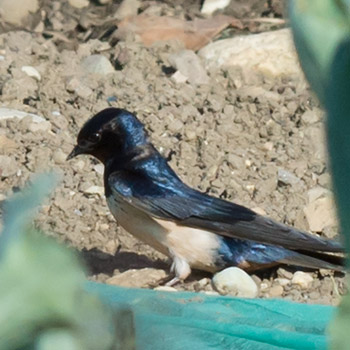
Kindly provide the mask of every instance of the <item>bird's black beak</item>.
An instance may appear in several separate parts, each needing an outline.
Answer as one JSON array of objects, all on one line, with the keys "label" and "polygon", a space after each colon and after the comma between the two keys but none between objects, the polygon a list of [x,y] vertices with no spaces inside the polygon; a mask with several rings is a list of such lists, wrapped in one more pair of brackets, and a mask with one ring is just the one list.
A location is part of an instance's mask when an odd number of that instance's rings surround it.
[{"label": "bird's black beak", "polygon": [[67,157],[66,159],[67,161],[75,157],[80,154],[82,154],[85,152],[77,145],[76,145],[71,152]]}]

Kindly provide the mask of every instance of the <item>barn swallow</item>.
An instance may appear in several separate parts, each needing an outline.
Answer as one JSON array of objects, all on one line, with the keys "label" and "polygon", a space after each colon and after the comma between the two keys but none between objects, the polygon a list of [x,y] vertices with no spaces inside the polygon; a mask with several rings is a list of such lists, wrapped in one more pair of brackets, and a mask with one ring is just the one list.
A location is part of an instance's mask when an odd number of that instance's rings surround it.
[{"label": "barn swallow", "polygon": [[68,160],[80,154],[92,155],[104,164],[104,184],[107,203],[113,215],[120,225],[130,233],[172,259],[171,271],[175,273],[175,277],[167,284],[171,285],[187,278],[191,272],[191,268],[214,272],[229,266],[237,266],[249,271],[279,264],[294,265],[314,269],[321,268],[339,270],[343,269],[339,258],[326,252],[336,253],[344,251],[340,243],[303,232],[260,215],[249,209],[240,205],[202,193],[184,184],[149,140],[148,135],[142,123],[131,113],[124,109],[108,108],[97,114],[87,121],[78,134],[77,144],[67,158]]}]

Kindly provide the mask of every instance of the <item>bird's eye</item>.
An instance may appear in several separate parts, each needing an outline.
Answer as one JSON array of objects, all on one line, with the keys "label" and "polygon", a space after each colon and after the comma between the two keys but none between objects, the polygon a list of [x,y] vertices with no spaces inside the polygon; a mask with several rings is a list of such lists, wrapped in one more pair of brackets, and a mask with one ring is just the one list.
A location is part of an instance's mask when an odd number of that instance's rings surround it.
[{"label": "bird's eye", "polygon": [[99,142],[101,138],[101,134],[99,133],[94,133],[90,135],[89,135],[88,139],[91,143],[95,143]]}]

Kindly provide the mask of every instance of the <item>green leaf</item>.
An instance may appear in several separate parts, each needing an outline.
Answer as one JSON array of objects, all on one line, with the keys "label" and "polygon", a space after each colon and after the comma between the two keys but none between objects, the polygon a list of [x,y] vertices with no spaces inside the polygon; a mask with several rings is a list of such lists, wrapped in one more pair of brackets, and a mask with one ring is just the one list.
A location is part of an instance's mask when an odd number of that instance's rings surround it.
[{"label": "green leaf", "polygon": [[311,86],[318,96],[321,102],[325,105],[326,97],[326,91],[331,67],[336,49],[339,44],[350,33],[350,13],[349,0],[342,1],[340,0],[291,0],[289,3],[289,11],[295,44],[303,70]]},{"label": "green leaf", "polygon": [[25,349],[55,350],[60,348],[74,350],[98,350],[117,349],[119,344],[125,343],[125,339],[117,336],[116,327],[122,325],[134,330],[132,322],[128,319],[118,319],[116,324],[116,316],[100,302],[98,298],[84,291],[85,280],[83,267],[75,253],[51,239],[28,228],[31,221],[41,200],[49,193],[53,186],[53,177],[49,175],[41,175],[32,185],[8,202],[6,207],[4,231],[0,237],[1,254],[0,275],[0,350]]}]

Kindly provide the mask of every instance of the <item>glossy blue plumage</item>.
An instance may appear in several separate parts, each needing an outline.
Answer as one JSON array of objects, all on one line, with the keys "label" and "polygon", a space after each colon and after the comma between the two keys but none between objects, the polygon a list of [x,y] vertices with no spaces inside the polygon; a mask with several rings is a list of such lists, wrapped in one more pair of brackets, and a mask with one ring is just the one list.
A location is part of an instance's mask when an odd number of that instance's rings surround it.
[{"label": "glossy blue plumage", "polygon": [[[114,197],[119,200],[109,200],[110,205],[124,205],[123,212],[129,210],[131,215],[138,215],[149,218],[168,227],[164,231],[165,236],[171,226],[185,241],[187,236],[183,236],[184,229],[188,228],[188,235],[198,235],[202,241],[198,241],[198,247],[193,247],[194,254],[206,256],[207,264],[217,264],[217,269],[230,265],[241,265],[247,261],[250,265],[266,265],[281,262],[316,268],[342,268],[335,264],[328,263],[329,256],[318,253],[318,258],[313,257],[313,251],[341,252],[342,248],[339,243],[316,237],[261,216],[247,208],[200,192],[184,184],[170,167],[165,159],[149,141],[143,125],[135,116],[126,110],[110,108],[99,113],[87,122],[78,135],[78,143],[71,156],[83,153],[95,156],[105,164],[104,182],[106,191],[106,196],[110,199]],[[176,260],[180,255],[183,264],[192,260],[190,256],[181,256],[191,251],[182,245],[180,254],[174,253],[174,247],[169,247],[170,255]],[[166,249],[167,239],[160,239],[158,234],[157,238]],[[199,247],[206,247],[208,254],[198,251]],[[112,212],[118,213],[119,208],[112,208]],[[152,234],[148,221],[148,234]],[[193,242],[193,237],[188,236],[188,240]],[[123,220],[129,225],[124,215]],[[304,251],[301,255],[298,250]]]},{"label": "glossy blue plumage", "polygon": [[250,262],[254,264],[269,265],[274,262],[292,258],[297,254],[290,250],[278,246],[266,245],[264,244],[224,237],[223,236],[220,247],[218,251],[218,264],[222,263],[224,267],[234,265],[239,266],[245,262]]}]

